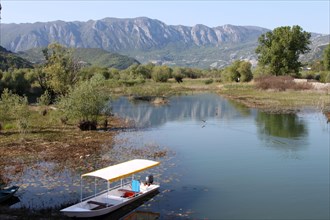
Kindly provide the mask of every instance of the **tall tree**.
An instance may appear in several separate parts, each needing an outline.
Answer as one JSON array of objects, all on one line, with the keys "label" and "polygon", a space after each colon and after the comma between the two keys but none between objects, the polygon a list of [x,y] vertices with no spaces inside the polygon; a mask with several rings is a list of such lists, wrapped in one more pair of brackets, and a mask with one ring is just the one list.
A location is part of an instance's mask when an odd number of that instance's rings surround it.
[{"label": "tall tree", "polygon": [[79,64],[73,57],[72,52],[68,49],[57,43],[53,43],[43,50],[43,53],[46,60],[46,64],[40,72],[40,69],[38,73],[39,82],[42,82],[41,85],[48,90],[53,94],[58,95],[63,95],[67,94],[69,90],[78,80],[78,75],[80,68]]},{"label": "tall tree", "polygon": [[259,44],[255,51],[258,55],[258,59],[259,65],[263,66],[267,66],[273,75],[285,75],[291,73],[299,74],[299,69],[302,65],[299,61],[299,55],[303,54],[309,51],[310,49],[309,47],[311,34],[305,31],[303,31],[301,27],[297,25],[291,27],[287,26],[279,27],[274,29],[274,30],[261,35],[258,40]]}]

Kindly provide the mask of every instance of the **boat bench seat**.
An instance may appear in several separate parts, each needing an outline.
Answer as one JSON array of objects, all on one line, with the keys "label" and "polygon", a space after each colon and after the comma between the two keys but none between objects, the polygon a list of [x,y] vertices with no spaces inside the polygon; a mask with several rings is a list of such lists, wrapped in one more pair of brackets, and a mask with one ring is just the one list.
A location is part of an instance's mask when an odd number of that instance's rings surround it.
[{"label": "boat bench seat", "polygon": [[104,208],[111,206],[112,206],[114,205],[105,203],[94,201],[90,200],[92,201],[87,201],[87,205],[88,204],[98,205],[90,210],[96,210]]}]

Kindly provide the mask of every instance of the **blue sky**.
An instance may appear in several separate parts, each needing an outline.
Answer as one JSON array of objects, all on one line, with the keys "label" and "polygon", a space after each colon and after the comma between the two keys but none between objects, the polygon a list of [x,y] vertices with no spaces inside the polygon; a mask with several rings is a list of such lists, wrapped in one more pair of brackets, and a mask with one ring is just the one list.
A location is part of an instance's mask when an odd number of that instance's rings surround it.
[{"label": "blue sky", "polygon": [[282,26],[300,25],[306,31],[326,34],[330,34],[330,18],[329,14],[330,8],[330,0],[317,0],[312,1],[306,0],[300,1],[296,0],[276,1],[223,1],[219,0],[207,1],[198,0],[190,1],[186,0],[182,1],[173,0],[161,1],[140,1],[136,0],[130,1],[123,1],[105,0],[101,1],[83,0],[66,1],[62,0],[55,1],[45,0],[34,1],[26,0],[0,0],[2,7],[1,16],[2,18],[1,23],[33,23],[39,21],[43,22],[56,20],[73,21],[82,21],[102,19],[106,17],[129,18],[133,18],[143,16],[162,21],[169,25],[183,25],[192,26],[196,24],[202,24],[212,27],[228,24],[239,25],[250,25],[263,27],[271,29]]}]

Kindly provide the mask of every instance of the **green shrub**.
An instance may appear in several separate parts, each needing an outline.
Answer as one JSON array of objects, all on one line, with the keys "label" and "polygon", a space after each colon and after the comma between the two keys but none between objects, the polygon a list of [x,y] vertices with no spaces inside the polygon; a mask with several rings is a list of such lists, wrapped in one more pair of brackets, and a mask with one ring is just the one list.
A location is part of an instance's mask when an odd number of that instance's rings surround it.
[{"label": "green shrub", "polygon": [[225,68],[223,72],[221,73],[221,77],[222,81],[227,82],[248,82],[252,80],[253,76],[251,69],[251,63],[244,61],[235,61],[233,64]]},{"label": "green shrub", "polygon": [[211,84],[215,81],[212,79],[208,79],[203,82],[206,84],[206,85]]},{"label": "green shrub", "polygon": [[7,89],[5,89],[1,96],[0,103],[0,121],[2,122],[6,121],[15,120],[17,125],[17,127],[21,133],[25,132],[29,126],[29,120],[30,112],[28,108],[28,104],[27,97],[23,97],[15,94],[11,94],[13,93]]},{"label": "green shrub", "polygon": [[156,82],[167,82],[171,75],[172,69],[166,66],[155,66],[151,74],[152,79]]},{"label": "green shrub", "polygon": [[326,83],[330,82],[330,72],[328,71],[323,71],[319,73],[320,77],[320,82]]},{"label": "green shrub", "polygon": [[82,130],[86,128],[95,128],[98,118],[101,113],[105,113],[108,114],[110,110],[110,106],[108,104],[109,96],[103,87],[105,82],[104,76],[99,74],[94,76],[88,81],[81,82],[76,86],[65,96],[61,97],[59,104],[60,107],[64,112],[67,117],[79,120],[79,125]]},{"label": "green shrub", "polygon": [[329,71],[326,75],[325,79],[325,83],[330,83],[330,73]]}]

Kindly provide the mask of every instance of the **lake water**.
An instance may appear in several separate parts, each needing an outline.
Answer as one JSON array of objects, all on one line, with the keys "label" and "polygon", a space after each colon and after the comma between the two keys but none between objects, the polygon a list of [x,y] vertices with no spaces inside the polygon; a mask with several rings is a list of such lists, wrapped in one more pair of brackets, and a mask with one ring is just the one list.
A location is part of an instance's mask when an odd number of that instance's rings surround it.
[{"label": "lake water", "polygon": [[[104,143],[101,150],[92,155],[77,156],[77,160],[61,162],[40,161],[35,164],[27,164],[11,178],[11,185],[16,184],[20,186],[16,199],[5,205],[11,208],[21,208],[28,213],[41,210],[41,216],[52,219],[51,208],[57,213],[61,208],[78,201],[80,197],[80,175],[86,167],[96,169],[110,165],[109,162],[130,160],[137,154],[150,159],[154,152],[167,150],[167,156],[154,160],[160,160],[161,165],[150,170],[161,185],[160,193],[149,200],[141,202],[103,219],[117,219],[136,208],[140,216],[157,216],[161,219],[277,219],[309,219],[329,219],[329,156],[330,128],[325,116],[320,112],[305,110],[295,114],[268,114],[254,109],[250,109],[214,94],[197,94],[171,97],[167,105],[155,106],[147,102],[131,102],[123,97],[112,102],[113,112],[117,115],[135,121],[137,128],[119,132],[113,143]],[[15,164],[8,164],[5,169],[15,169]],[[86,192],[93,193],[93,184]],[[143,179],[148,173],[144,173],[137,178]],[[4,210],[1,203],[0,214]]]},{"label": "lake water", "polygon": [[318,112],[305,110],[295,114],[268,114],[254,109],[250,109],[222,98],[214,94],[200,94],[174,97],[170,98],[168,105],[155,106],[147,102],[130,103],[126,98],[121,98],[112,102],[113,112],[122,117],[134,120],[140,129],[124,132],[117,137],[118,141],[123,139],[135,146],[156,145],[169,150],[168,156],[162,160],[161,173],[157,180],[161,182],[161,189],[159,194],[146,204],[137,209],[159,213],[161,218],[228,219],[329,219],[329,126],[324,115]]}]

